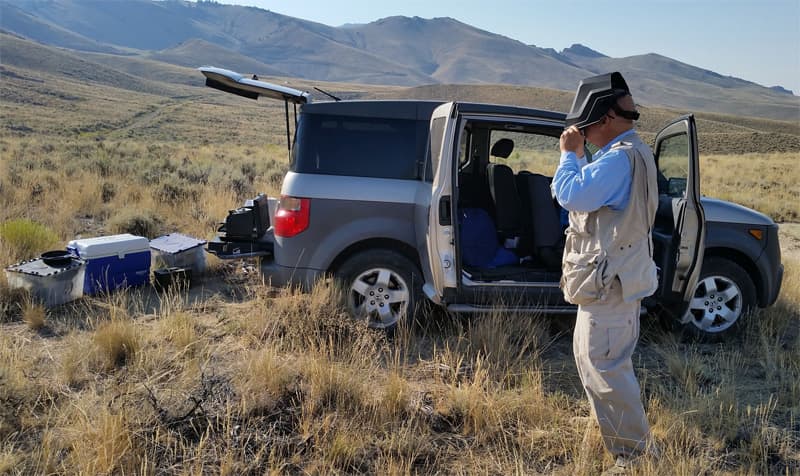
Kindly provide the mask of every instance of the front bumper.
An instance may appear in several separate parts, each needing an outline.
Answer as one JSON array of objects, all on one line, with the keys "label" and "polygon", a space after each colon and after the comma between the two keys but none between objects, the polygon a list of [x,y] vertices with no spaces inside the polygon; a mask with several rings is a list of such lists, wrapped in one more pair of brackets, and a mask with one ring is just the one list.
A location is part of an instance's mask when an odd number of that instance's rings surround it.
[{"label": "front bumper", "polygon": [[767,241],[764,251],[757,261],[757,267],[759,267],[763,278],[760,307],[766,307],[775,303],[779,296],[784,273],[784,267],[782,263],[778,229],[778,225],[773,225],[767,229]]},{"label": "front bumper", "polygon": [[771,292],[769,296],[767,296],[766,305],[769,306],[775,303],[779,295],[782,284],[783,277],[784,273],[784,267],[781,263],[778,268],[777,275],[771,288]]}]

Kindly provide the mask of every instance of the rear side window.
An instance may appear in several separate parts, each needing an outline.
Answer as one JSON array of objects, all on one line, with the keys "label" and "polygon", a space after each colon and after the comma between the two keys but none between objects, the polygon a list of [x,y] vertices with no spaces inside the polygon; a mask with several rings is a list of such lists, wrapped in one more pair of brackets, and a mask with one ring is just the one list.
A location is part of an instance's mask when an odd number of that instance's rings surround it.
[{"label": "rear side window", "polygon": [[427,143],[428,124],[424,121],[312,114],[302,114],[298,126],[291,168],[294,172],[399,179],[417,179],[421,173],[420,164],[424,164],[425,147]]}]

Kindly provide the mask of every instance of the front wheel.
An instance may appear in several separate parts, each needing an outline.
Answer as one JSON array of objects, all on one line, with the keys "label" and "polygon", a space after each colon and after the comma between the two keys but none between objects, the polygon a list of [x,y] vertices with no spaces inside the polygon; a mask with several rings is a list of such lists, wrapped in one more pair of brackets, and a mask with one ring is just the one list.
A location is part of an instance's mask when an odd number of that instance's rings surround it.
[{"label": "front wheel", "polygon": [[684,315],[682,321],[687,329],[698,337],[707,338],[722,338],[735,332],[739,326],[743,316],[756,307],[756,291],[752,280],[744,269],[733,261],[717,257],[711,257],[704,261],[700,276],[688,309]]},{"label": "front wheel", "polygon": [[393,330],[399,322],[413,317],[422,300],[422,278],[418,267],[402,254],[389,250],[380,249],[363,251],[351,257],[341,265],[335,274],[343,282],[347,296],[347,304],[352,315],[357,318],[366,320],[369,327],[388,330]]}]

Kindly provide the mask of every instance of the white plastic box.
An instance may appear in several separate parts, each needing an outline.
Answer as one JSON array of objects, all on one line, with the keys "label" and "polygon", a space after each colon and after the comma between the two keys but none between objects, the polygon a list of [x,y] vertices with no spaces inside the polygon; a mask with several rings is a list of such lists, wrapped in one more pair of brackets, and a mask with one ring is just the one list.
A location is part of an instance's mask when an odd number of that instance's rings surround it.
[{"label": "white plastic box", "polygon": [[150,241],[150,246],[153,256],[153,262],[160,268],[179,268],[190,269],[194,275],[200,275],[205,269],[206,263],[204,246],[207,242],[202,240],[178,233],[173,233],[168,235],[162,236]]},{"label": "white plastic box", "polygon": [[41,258],[16,264],[6,269],[6,275],[9,287],[13,289],[21,288],[27,290],[33,298],[40,302],[46,307],[52,307],[78,299],[83,296],[83,286],[86,266],[84,261],[74,258],[68,265],[60,267],[52,267],[44,263]]},{"label": "white plastic box", "polygon": [[107,291],[111,291],[124,286],[137,286],[149,283],[151,257],[148,238],[127,234],[120,234],[86,239],[74,240],[68,243],[67,249],[74,254],[86,261],[86,267],[84,285],[84,294],[92,295]]}]

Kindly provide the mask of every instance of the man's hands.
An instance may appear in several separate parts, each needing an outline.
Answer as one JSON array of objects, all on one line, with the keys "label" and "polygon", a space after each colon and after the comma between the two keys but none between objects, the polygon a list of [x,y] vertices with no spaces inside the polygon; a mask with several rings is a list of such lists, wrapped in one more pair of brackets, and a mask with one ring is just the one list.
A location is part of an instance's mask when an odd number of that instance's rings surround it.
[{"label": "man's hands", "polygon": [[580,130],[576,126],[571,126],[562,133],[560,137],[560,150],[562,153],[567,152],[574,152],[579,158],[584,156],[584,137]]}]

